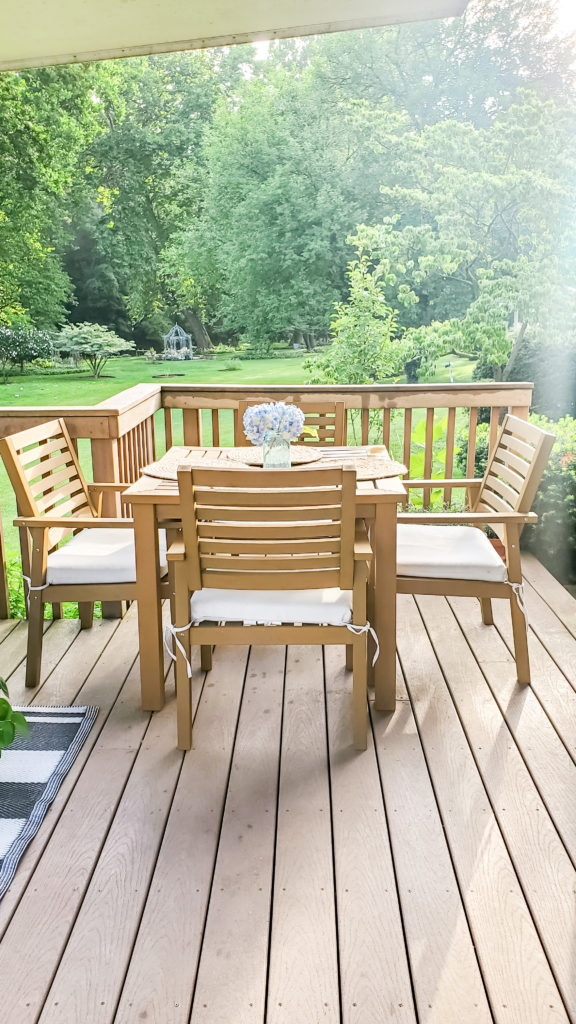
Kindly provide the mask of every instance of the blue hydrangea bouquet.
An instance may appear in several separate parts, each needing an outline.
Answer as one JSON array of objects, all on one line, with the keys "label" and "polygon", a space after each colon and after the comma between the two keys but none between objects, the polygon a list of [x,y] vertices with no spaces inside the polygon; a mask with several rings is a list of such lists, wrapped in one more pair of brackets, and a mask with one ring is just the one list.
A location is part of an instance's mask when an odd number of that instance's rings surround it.
[{"label": "blue hydrangea bouquet", "polygon": [[255,445],[263,445],[267,434],[272,433],[276,437],[290,442],[296,441],[304,429],[305,417],[303,412],[296,405],[290,405],[280,402],[270,402],[249,407],[244,414],[243,421],[244,431],[247,439]]},{"label": "blue hydrangea bouquet", "polygon": [[305,415],[297,406],[283,403],[269,402],[250,407],[244,412],[243,423],[246,438],[257,446],[261,446],[264,468],[281,469],[290,467],[291,461],[290,443],[297,440],[304,429]]}]

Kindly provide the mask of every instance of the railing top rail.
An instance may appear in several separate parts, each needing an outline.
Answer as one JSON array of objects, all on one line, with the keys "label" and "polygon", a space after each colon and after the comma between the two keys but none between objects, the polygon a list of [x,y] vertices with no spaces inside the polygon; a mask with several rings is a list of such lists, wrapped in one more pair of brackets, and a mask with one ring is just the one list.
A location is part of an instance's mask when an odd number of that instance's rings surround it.
[{"label": "railing top rail", "polygon": [[162,405],[168,408],[198,408],[207,407],[234,408],[240,399],[261,396],[281,397],[296,402],[304,398],[321,399],[327,396],[337,396],[343,400],[348,408],[380,409],[387,408],[465,408],[486,406],[497,407],[530,408],[533,386],[532,382],[491,382],[466,384],[368,385],[281,385],[230,385],[162,384]]},{"label": "railing top rail", "polygon": [[391,384],[343,385],[302,384],[295,385],[280,384],[228,384],[164,383],[160,386],[163,393],[186,392],[193,392],[210,394],[227,393],[259,393],[263,392],[290,393],[341,393],[345,394],[398,393],[409,393],[424,394],[430,392],[458,392],[473,393],[478,391],[525,390],[532,390],[534,386],[533,382],[492,382],[454,383]]},{"label": "railing top rail", "polygon": [[121,413],[126,412],[142,402],[161,394],[162,385],[151,383],[140,383],[124,390],[99,403],[95,408],[104,409]]}]

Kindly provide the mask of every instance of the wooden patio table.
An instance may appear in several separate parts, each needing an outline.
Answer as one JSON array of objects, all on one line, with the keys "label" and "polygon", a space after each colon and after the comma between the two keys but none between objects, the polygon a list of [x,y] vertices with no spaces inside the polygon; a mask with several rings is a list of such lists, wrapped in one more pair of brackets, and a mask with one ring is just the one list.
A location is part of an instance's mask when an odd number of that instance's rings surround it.
[{"label": "wooden patio table", "polygon": [[[160,571],[159,565],[158,528],[178,529],[180,522],[179,497],[177,481],[144,475],[123,493],[122,501],[131,505],[134,520],[142,709],[159,711],[164,705],[164,668],[161,604],[159,597]],[[396,534],[397,504],[407,502],[407,493],[399,477],[387,477],[368,481],[358,481],[356,515],[366,520],[374,553],[368,599],[369,618],[379,639],[380,653],[370,677],[375,689],[375,709],[384,711],[394,710],[396,683]],[[226,448],[187,448],[195,457],[206,457],[206,465],[229,463]],[[338,451],[342,464],[352,464],[362,450],[351,447],[344,453]],[[184,450],[171,448],[156,465],[174,463],[175,453]]]}]

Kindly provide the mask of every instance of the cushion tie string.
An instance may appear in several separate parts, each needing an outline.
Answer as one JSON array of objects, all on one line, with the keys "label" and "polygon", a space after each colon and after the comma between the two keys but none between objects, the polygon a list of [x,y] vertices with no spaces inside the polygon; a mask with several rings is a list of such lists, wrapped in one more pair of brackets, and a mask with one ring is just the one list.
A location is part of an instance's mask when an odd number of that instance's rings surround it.
[{"label": "cushion tie string", "polygon": [[30,577],[22,573],[22,578],[28,585],[26,596],[26,606],[28,611],[30,607],[30,593],[34,591],[41,591],[47,588],[50,584],[46,583],[42,585],[34,586],[32,585]]},{"label": "cushion tie string", "polygon": [[376,632],[369,622],[364,625],[347,624],[346,627],[349,631],[357,635],[369,632],[374,641],[376,649],[372,662],[372,666],[373,668],[380,654],[380,648],[378,638]]},{"label": "cushion tie string", "polygon": [[[169,637],[171,637],[177,648],[182,655],[186,663],[188,679],[192,677],[192,668],[184,647],[179,639],[178,634],[188,631],[197,623],[193,620],[183,627],[176,627],[171,624],[167,624],[164,628],[163,637],[164,646],[170,658],[176,662],[176,656],[171,649],[169,645]],[[369,632],[373,639],[376,647],[375,653],[372,662],[372,668],[375,664],[380,654],[379,640],[375,631],[369,622],[364,625],[347,624],[346,628],[356,635],[360,635]]]},{"label": "cushion tie string", "polygon": [[188,631],[192,626],[194,622],[190,622],[182,627],[176,627],[171,624],[167,624],[164,628],[163,637],[163,641],[165,649],[172,660],[176,662],[176,656],[169,646],[168,637],[172,637],[173,641],[185,660],[188,678],[192,677],[192,667],[187,655],[185,648],[179,639],[178,634]]},{"label": "cushion tie string", "polygon": [[525,619],[526,629],[529,627],[529,620],[524,598],[524,587],[523,583],[509,583],[510,586],[516,597],[518,605]]}]

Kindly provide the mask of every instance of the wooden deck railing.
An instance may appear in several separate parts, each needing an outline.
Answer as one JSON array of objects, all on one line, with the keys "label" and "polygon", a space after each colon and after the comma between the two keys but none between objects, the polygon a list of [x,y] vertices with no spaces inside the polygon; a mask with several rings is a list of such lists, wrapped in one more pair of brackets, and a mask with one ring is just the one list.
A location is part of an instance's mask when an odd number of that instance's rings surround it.
[{"label": "wooden deck railing", "polygon": [[[412,479],[453,478],[458,435],[466,435],[466,476],[473,476],[480,409],[488,419],[490,448],[495,442],[499,420],[506,410],[527,419],[534,385],[530,383],[336,386],[298,386],[223,385],[139,384],[91,407],[26,407],[0,408],[0,437],[57,417],[64,417],[73,440],[88,439],[90,443],[93,480],[131,482],[138,478],[142,468],[174,443],[194,445],[232,444],[238,428],[238,405],[244,400],[258,398],[292,402],[337,399],[346,403],[348,444],[386,444],[392,455],[407,466]],[[8,614],[6,578],[0,523],[0,619]],[[117,496],[106,495],[105,515],[122,514]],[[431,487],[422,487],[421,500],[424,507],[430,505]],[[444,489],[443,500],[451,501],[453,486]]]}]

